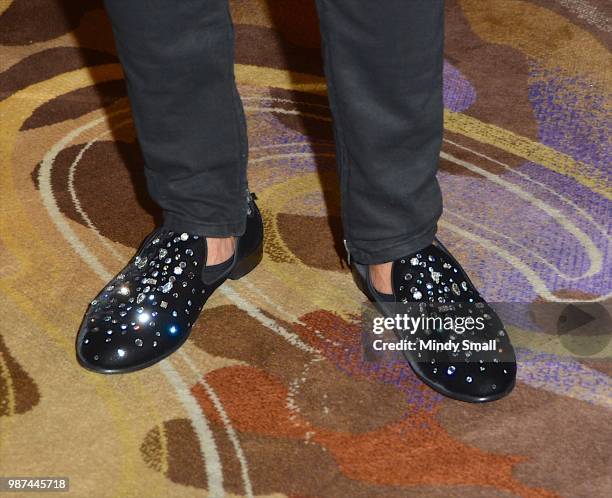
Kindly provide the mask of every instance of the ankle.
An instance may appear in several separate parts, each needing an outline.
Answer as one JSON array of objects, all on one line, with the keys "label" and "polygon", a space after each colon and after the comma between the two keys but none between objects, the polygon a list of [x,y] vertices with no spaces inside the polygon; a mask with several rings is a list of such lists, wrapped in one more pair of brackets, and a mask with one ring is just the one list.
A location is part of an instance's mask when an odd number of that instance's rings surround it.
[{"label": "ankle", "polygon": [[392,262],[386,262],[388,263],[377,264],[369,266],[370,279],[375,289],[382,294],[393,294],[391,268],[392,270]]},{"label": "ankle", "polygon": [[235,244],[234,237],[217,238],[209,237],[206,240],[207,250],[206,266],[218,265],[227,261],[233,256],[235,248],[234,249]]}]

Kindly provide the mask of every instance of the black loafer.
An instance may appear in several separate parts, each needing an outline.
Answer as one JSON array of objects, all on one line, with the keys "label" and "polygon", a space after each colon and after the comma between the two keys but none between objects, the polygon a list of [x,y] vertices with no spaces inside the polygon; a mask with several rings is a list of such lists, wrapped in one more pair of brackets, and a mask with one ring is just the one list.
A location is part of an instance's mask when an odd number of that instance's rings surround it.
[{"label": "black loafer", "polygon": [[[507,333],[500,318],[478,292],[461,266],[445,247],[436,239],[434,243],[424,249],[393,262],[392,271],[393,296],[381,295],[372,284],[368,266],[352,261],[351,266],[356,283],[386,318],[398,315],[429,317],[434,328],[422,327],[408,331],[403,327],[394,329],[400,343],[410,341],[415,345],[413,350],[399,348],[418,377],[435,390],[451,398],[469,402],[483,402],[496,400],[509,394],[515,385],[516,371],[516,357]],[[458,317],[465,323],[466,317],[471,317],[472,328],[458,333],[455,326],[444,327],[440,324],[449,324]],[[439,350],[434,350],[434,345],[438,345]]]},{"label": "black loafer", "polygon": [[248,200],[247,226],[244,235],[237,240],[232,262],[210,281],[203,272],[206,260],[206,239],[195,234],[174,232],[164,228],[156,229],[145,239],[137,253],[123,270],[111,280],[92,302],[86,313],[77,337],[76,350],[79,363],[85,368],[101,373],[125,373],[145,368],[163,359],[178,349],[188,338],[191,328],[209,297],[227,278],[238,279],[250,272],[262,260],[263,226],[260,213],[251,194]]}]

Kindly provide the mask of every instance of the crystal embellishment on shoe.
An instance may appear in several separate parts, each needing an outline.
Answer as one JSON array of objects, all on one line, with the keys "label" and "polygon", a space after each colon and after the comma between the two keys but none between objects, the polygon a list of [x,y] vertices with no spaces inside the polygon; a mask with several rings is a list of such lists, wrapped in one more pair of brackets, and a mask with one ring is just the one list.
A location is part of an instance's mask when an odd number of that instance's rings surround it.
[{"label": "crystal embellishment on shoe", "polygon": [[258,264],[262,256],[263,228],[261,217],[253,199],[250,199],[246,232],[237,242],[232,264],[226,272],[211,282],[206,282],[202,275],[206,259],[206,239],[196,234],[176,232],[163,228],[157,229],[146,238],[137,253],[123,270],[111,280],[91,303],[86,313],[77,338],[76,350],[79,363],[86,368],[101,373],[120,373],[142,369],[159,361],[178,349],[188,337],[192,327],[208,298],[227,278],[238,279],[245,275]]},{"label": "crystal embellishment on shoe", "polygon": [[[462,267],[445,247],[437,240],[433,244],[415,253],[394,261],[392,267],[392,282],[394,302],[384,301],[370,282],[368,266],[353,262],[352,266],[354,278],[361,289],[376,305],[384,315],[394,317],[398,314],[418,315],[437,319],[434,323],[451,323],[447,320],[471,318],[476,324],[482,324],[481,328],[473,327],[468,331],[438,326],[435,330],[419,329],[409,334],[401,330],[395,330],[398,339],[413,341],[417,344],[449,344],[448,349],[437,351],[417,349],[402,352],[419,378],[429,386],[448,397],[469,402],[482,402],[496,400],[508,394],[514,388],[516,373],[516,360],[513,348],[501,320],[492,308],[478,292]],[[478,345],[490,345],[494,347],[484,349]]]}]

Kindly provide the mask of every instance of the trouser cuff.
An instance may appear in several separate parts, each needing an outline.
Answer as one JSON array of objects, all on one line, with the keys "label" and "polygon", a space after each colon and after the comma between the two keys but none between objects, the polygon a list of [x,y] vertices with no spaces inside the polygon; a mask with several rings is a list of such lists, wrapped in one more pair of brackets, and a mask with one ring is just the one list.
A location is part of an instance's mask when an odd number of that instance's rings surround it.
[{"label": "trouser cuff", "polygon": [[196,234],[205,237],[216,237],[221,238],[234,236],[238,237],[243,235],[246,229],[246,215],[240,222],[234,223],[217,223],[215,224],[203,223],[183,218],[171,214],[164,216],[163,227],[169,230],[177,232],[186,232],[192,234]]},{"label": "trouser cuff", "polygon": [[426,232],[413,236],[403,237],[399,239],[395,239],[372,242],[373,241],[353,241],[347,240],[347,245],[352,259],[360,263],[369,265],[387,263],[401,258],[418,251],[428,246],[433,242],[437,229],[437,223],[432,227],[428,228]]}]

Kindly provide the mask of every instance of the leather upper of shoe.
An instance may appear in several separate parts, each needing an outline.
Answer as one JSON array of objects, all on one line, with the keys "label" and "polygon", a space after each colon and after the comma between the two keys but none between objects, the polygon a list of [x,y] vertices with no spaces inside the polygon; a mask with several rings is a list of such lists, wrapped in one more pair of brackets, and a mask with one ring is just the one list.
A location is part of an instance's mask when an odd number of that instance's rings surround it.
[{"label": "leather upper of shoe", "polygon": [[113,371],[144,363],[159,353],[181,343],[207,298],[207,289],[200,277],[201,267],[205,259],[205,239],[196,235],[158,229],[149,236],[138,253],[118,275],[112,279],[91,303],[80,334],[78,352],[81,361],[98,369]]},{"label": "leather upper of shoe", "polygon": [[202,278],[202,272],[206,259],[206,238],[193,234],[176,232],[162,228],[156,229],[144,241],[136,254],[119,274],[113,278],[90,304],[77,338],[77,356],[82,365],[90,369],[108,373],[134,370],[155,362],[176,349],[186,340],[192,326],[208,298],[217,287],[222,284],[238,261],[251,252],[262,242],[262,220],[254,202],[249,205],[246,233],[238,239],[233,263],[226,273],[212,282],[205,283]]},{"label": "leather upper of shoe", "polygon": [[[393,262],[392,271],[392,281],[395,303],[381,303],[386,315],[404,314],[431,318],[427,327],[422,326],[409,332],[396,331],[401,338],[419,342],[419,346],[413,351],[406,353],[413,369],[427,383],[445,395],[466,401],[485,401],[498,398],[506,394],[513,388],[516,374],[516,357],[507,333],[499,316],[478,292],[459,263],[444,247],[433,244],[422,250]],[[433,350],[425,346],[431,346],[435,343],[452,345],[447,349]],[[373,289],[367,274],[368,286]]]}]

